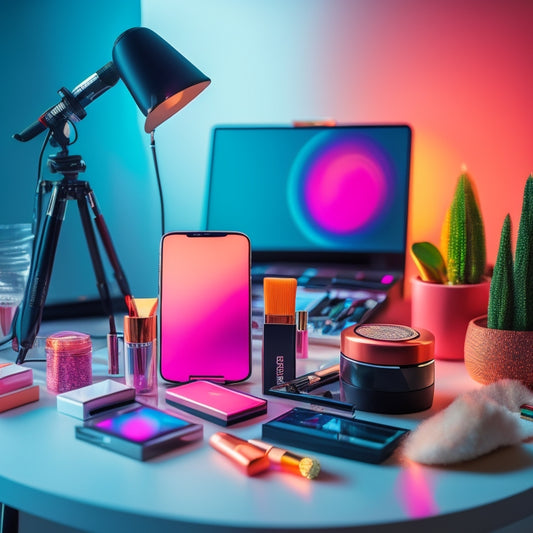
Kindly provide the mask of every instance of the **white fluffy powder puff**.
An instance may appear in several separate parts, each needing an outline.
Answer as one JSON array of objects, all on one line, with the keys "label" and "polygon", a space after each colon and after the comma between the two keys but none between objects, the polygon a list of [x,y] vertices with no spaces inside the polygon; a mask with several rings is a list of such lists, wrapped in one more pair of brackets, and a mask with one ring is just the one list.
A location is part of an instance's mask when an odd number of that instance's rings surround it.
[{"label": "white fluffy powder puff", "polygon": [[461,462],[476,458],[503,446],[517,444],[533,436],[533,422],[521,420],[519,413],[521,404],[533,402],[533,392],[518,381],[510,380],[502,380],[464,394],[455,399],[447,408],[423,422],[407,436],[402,446],[403,453],[407,458],[420,463],[436,465],[443,465]]}]

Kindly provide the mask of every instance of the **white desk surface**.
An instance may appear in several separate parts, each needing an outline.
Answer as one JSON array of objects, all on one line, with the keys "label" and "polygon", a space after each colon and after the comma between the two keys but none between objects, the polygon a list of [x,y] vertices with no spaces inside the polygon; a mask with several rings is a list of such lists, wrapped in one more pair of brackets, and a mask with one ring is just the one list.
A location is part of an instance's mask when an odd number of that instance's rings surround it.
[{"label": "white desk surface", "polygon": [[[44,363],[28,363],[41,389],[41,401],[0,414],[0,501],[33,515],[87,531],[177,531],[235,531],[239,528],[249,531],[341,530],[390,531],[448,531],[455,527],[471,531],[491,531],[533,516],[533,442],[498,450],[477,460],[449,468],[427,467],[407,462],[395,455],[379,466],[291,448],[297,452],[318,457],[322,468],[320,476],[312,481],[282,472],[270,471],[255,477],[243,476],[228,459],[209,447],[207,440],[215,431],[226,431],[246,439],[261,438],[261,424],[297,405],[310,406],[270,396],[266,415],[227,428],[199,419],[168,406],[164,400],[165,385],[161,384],[153,403],[181,417],[204,424],[204,440],[143,463],[75,439],[74,428],[81,421],[57,412],[55,396],[46,391]],[[460,393],[479,386],[468,377],[462,362],[437,361],[435,402],[430,410],[413,415],[391,416],[360,412],[357,417],[413,429],[419,421],[445,407]],[[41,334],[70,329],[105,335],[106,322],[103,318],[71,323],[43,323]],[[312,370],[339,354],[333,347],[311,346],[309,360],[299,360],[299,373]],[[261,396],[260,343],[254,341],[253,352],[254,367],[251,379],[237,388]],[[0,351],[0,359],[13,360],[14,352]]]}]

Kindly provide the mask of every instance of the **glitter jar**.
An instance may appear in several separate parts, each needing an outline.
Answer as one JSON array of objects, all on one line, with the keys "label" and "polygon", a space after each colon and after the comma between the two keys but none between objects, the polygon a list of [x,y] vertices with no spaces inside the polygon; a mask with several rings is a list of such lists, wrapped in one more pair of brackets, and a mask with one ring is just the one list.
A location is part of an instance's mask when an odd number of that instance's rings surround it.
[{"label": "glitter jar", "polygon": [[90,335],[72,331],[62,331],[49,336],[46,341],[46,378],[48,390],[57,393],[65,392],[92,384],[92,345]]}]

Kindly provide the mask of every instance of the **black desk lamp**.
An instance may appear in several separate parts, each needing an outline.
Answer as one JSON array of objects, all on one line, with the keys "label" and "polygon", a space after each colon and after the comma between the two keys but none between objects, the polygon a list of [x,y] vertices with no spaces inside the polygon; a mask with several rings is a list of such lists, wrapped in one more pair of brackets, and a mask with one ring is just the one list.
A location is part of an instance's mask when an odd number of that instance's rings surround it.
[{"label": "black desk lamp", "polygon": [[135,100],[139,108],[146,117],[145,130],[148,134],[166,120],[184,107],[209,85],[210,79],[201,72],[176,50],[154,32],[146,28],[139,27],[127,30],[117,38],[113,48],[112,57],[119,74]]},{"label": "black desk lamp", "polygon": [[151,134],[151,147],[161,203],[161,221],[162,235],[165,231],[165,219],[162,190],[155,148],[154,129],[184,107],[210,84],[210,79],[206,76],[176,50],[154,32],[146,28],[139,27],[127,30],[118,37],[113,48],[112,57],[117,71],[135,100],[142,113],[146,116],[145,131]]},{"label": "black desk lamp", "polygon": [[[165,41],[150,29],[138,27],[127,30],[116,39],[112,52],[113,62],[110,62],[71,91],[63,88],[59,91],[61,101],[43,113],[36,122],[13,137],[24,143],[49,128],[48,138],[53,145],[61,147],[59,153],[49,157],[48,165],[52,173],[60,173],[63,177],[56,181],[40,180],[38,184],[36,204],[39,208],[35,222],[35,236],[29,276],[24,295],[13,322],[13,347],[18,352],[17,363],[22,364],[37,335],[41,322],[61,226],[68,200],[76,199],[97,281],[97,285],[105,312],[109,317],[111,337],[116,334],[112,304],[96,239],[93,223],[98,231],[125,300],[129,305],[131,293],[94,194],[87,181],[78,181],[78,174],[85,171],[85,165],[80,156],[67,154],[70,142],[68,124],[78,122],[86,116],[85,107],[114,85],[120,77],[125,83],[146,119],[145,131],[151,133],[158,183],[161,191],[153,138],[155,128],[186,105],[210,84],[210,80]],[[118,353],[117,344],[109,346],[110,372],[115,373],[110,363]],[[41,213],[42,196],[49,193],[50,199],[44,218]],[[95,216],[91,222],[89,207]]]}]

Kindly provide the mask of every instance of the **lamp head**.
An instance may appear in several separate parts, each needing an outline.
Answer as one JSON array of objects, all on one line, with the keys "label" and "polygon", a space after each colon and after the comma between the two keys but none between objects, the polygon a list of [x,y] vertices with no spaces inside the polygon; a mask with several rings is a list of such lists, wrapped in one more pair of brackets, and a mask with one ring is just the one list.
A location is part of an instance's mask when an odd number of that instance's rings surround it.
[{"label": "lamp head", "polygon": [[116,39],[112,53],[113,62],[120,76],[135,100],[142,113],[146,116],[145,131],[149,133],[166,120],[184,107],[209,85],[211,80],[200,71],[168,43],[151,30],[143,27],[135,27],[127,30]]}]

